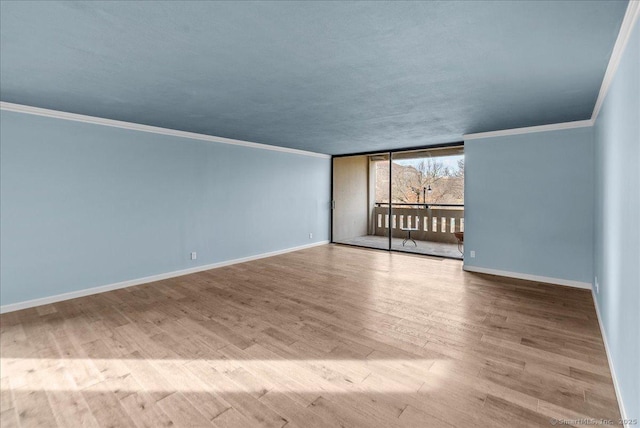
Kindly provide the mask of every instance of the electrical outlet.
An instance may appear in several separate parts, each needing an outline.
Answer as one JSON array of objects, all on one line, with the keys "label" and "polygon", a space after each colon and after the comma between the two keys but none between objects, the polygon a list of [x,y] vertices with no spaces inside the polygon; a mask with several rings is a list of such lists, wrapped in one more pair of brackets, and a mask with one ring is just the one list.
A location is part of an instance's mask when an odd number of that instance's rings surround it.
[{"label": "electrical outlet", "polygon": [[599,277],[595,276],[595,284],[596,294],[600,293],[599,292],[599,283],[598,278]]},{"label": "electrical outlet", "polygon": [[309,233],[309,239],[313,239],[313,233]]},{"label": "electrical outlet", "polygon": [[191,260],[196,260],[197,258],[197,253],[195,252],[191,252],[190,255]]},{"label": "electrical outlet", "polygon": [[477,253],[473,250],[470,251],[470,256],[471,258],[475,258],[476,254]]}]

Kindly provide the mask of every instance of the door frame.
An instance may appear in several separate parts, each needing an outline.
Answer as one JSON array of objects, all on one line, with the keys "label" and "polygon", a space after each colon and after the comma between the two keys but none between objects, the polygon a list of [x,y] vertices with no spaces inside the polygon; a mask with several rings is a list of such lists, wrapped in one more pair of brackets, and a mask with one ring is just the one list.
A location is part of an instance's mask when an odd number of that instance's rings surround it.
[{"label": "door frame", "polygon": [[457,258],[448,256],[438,256],[394,250],[392,247],[392,233],[390,228],[388,239],[388,249],[373,248],[360,245],[352,244],[337,243],[334,241],[333,230],[334,212],[335,208],[334,203],[334,158],[357,156],[371,155],[388,154],[390,163],[389,168],[389,218],[391,218],[392,208],[391,200],[392,196],[392,169],[393,153],[444,148],[451,147],[464,147],[464,140],[457,142],[453,142],[422,146],[418,146],[395,149],[366,152],[358,152],[335,155],[331,155],[331,177],[330,184],[331,188],[330,215],[330,243],[380,251],[394,252],[418,256],[442,258],[446,259],[461,260]]}]

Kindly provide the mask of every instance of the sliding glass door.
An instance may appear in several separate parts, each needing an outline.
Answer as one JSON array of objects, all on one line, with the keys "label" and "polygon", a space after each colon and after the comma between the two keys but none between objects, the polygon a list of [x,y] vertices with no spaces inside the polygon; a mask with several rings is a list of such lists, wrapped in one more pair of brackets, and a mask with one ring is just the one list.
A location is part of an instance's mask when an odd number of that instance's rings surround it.
[{"label": "sliding glass door", "polygon": [[377,154],[337,157],[333,158],[333,213],[332,236],[333,242],[379,249],[389,249],[388,229],[383,228],[383,217],[379,215],[380,211],[379,206],[381,202],[389,203],[389,154]]},{"label": "sliding glass door", "polygon": [[392,250],[454,258],[462,258],[462,251],[464,224],[464,158],[462,146],[421,150],[397,152],[392,153],[391,196]]},{"label": "sliding glass door", "polygon": [[464,155],[462,146],[448,147],[337,157],[333,157],[333,209],[332,242],[366,247],[461,259],[464,233]]}]

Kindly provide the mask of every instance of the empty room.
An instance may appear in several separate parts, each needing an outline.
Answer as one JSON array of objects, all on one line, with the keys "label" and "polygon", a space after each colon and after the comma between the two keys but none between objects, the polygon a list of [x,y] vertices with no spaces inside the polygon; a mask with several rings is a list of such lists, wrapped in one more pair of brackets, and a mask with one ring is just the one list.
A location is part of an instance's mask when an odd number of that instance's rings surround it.
[{"label": "empty room", "polygon": [[312,427],[465,427],[638,426],[640,403],[640,0],[548,1],[0,1],[0,427]]}]

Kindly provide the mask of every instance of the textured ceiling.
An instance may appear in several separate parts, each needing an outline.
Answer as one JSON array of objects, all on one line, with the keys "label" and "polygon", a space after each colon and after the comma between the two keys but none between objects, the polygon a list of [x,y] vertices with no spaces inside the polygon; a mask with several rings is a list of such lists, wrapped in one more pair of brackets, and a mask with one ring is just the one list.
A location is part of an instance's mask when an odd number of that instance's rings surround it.
[{"label": "textured ceiling", "polygon": [[334,154],[427,145],[461,140],[463,134],[586,119],[590,117],[627,4],[615,1],[375,2],[77,2],[1,2],[0,97],[3,101],[325,153]]}]

